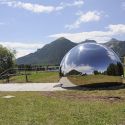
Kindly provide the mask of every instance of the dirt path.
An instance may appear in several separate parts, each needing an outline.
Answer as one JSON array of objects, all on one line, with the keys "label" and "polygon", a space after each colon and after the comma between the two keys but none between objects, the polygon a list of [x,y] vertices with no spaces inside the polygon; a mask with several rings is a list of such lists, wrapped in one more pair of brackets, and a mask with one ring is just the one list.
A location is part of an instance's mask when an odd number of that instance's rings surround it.
[{"label": "dirt path", "polygon": [[63,99],[74,100],[85,101],[86,100],[91,101],[89,100],[94,101],[103,101],[114,102],[125,101],[125,98],[124,97],[116,96],[103,96],[89,95],[77,93],[72,93],[74,92],[69,93],[65,92],[67,93],[61,92],[62,93],[52,92],[41,92],[41,95],[44,96],[48,97],[49,98],[56,98],[60,99],[58,98]]},{"label": "dirt path", "polygon": [[0,84],[0,91],[62,91],[66,89],[61,88],[59,83],[22,83],[24,84],[12,83],[14,84],[10,83],[12,84]]}]

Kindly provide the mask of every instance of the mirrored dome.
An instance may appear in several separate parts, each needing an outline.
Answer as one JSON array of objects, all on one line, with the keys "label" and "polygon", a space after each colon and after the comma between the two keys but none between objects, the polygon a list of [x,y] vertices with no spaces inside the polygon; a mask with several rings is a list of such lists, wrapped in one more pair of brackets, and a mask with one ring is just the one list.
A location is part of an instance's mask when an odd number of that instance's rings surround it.
[{"label": "mirrored dome", "polygon": [[122,82],[123,68],[121,62],[119,58],[116,54],[115,52],[103,45],[95,43],[82,43],[84,44],[80,44],[70,50],[64,57],[60,65],[60,72],[59,72],[61,79],[60,78],[60,83],[67,87],[78,85],[83,85],[97,83],[118,83]]}]

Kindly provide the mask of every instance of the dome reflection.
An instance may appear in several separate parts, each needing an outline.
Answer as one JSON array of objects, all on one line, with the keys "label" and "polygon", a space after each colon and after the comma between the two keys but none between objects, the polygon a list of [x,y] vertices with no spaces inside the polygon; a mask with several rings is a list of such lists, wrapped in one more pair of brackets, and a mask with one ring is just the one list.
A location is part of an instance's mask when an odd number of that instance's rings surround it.
[{"label": "dome reflection", "polygon": [[60,71],[59,73],[61,78],[59,82],[63,84],[63,86],[84,85],[86,84],[97,83],[118,83],[122,82],[122,78],[121,77],[123,74],[123,68],[120,60],[118,56],[110,49],[102,45],[95,43],[82,43],[84,44],[80,44],[70,50],[65,56],[62,61],[60,65]]}]

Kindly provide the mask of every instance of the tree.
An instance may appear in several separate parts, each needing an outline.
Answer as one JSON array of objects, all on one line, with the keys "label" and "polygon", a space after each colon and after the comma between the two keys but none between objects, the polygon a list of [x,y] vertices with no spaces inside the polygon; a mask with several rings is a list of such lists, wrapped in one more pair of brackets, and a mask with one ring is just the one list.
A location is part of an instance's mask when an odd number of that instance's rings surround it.
[{"label": "tree", "polygon": [[118,70],[116,69],[117,67],[118,66],[112,63],[108,66],[107,70],[107,74],[112,76],[116,76],[117,75],[116,71]]},{"label": "tree", "polygon": [[15,51],[12,51],[8,49],[7,48],[2,46],[1,44],[0,46],[0,73],[10,68],[13,68],[14,64],[15,57],[14,54],[15,56]]},{"label": "tree", "polygon": [[102,73],[96,70],[95,69],[93,73],[96,75],[100,74]]}]

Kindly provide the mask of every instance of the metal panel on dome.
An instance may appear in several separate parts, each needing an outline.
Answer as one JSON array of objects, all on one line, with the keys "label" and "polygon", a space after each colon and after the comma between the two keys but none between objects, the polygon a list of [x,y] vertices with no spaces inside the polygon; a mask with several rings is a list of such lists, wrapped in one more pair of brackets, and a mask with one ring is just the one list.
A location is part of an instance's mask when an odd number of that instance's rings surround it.
[{"label": "metal panel on dome", "polygon": [[59,73],[61,78],[60,83],[64,84],[63,85],[71,83],[69,86],[74,85],[82,85],[96,83],[118,83],[122,82],[123,68],[123,67],[119,58],[116,54],[115,52],[103,45],[95,43],[82,43],[84,44],[80,44],[70,50],[65,56],[62,61],[60,65],[60,71]]}]

